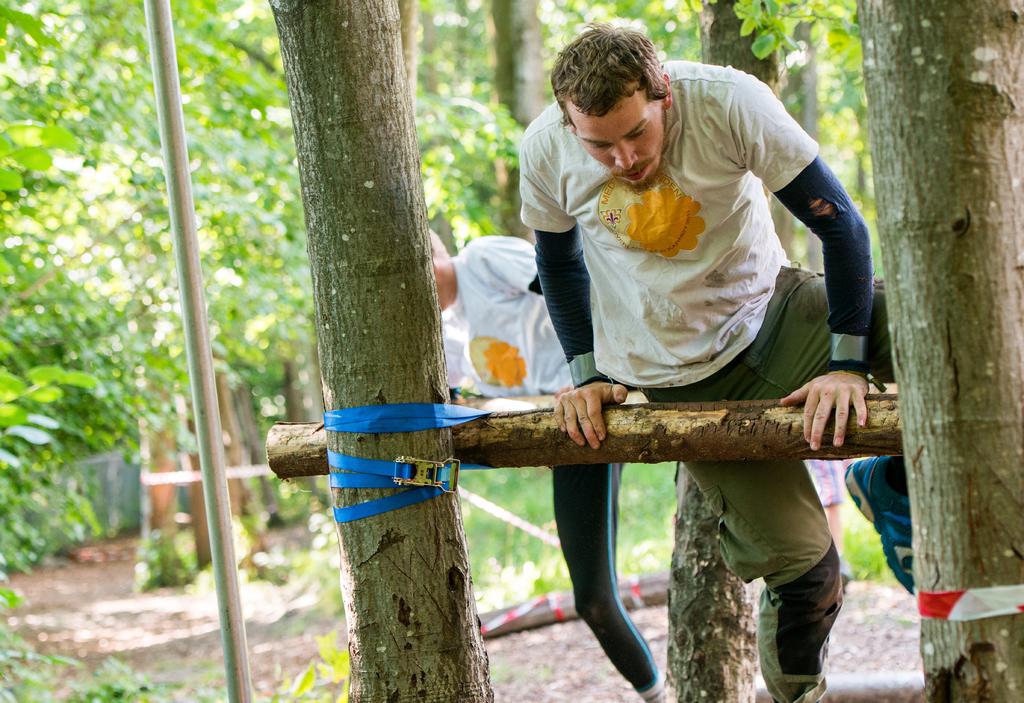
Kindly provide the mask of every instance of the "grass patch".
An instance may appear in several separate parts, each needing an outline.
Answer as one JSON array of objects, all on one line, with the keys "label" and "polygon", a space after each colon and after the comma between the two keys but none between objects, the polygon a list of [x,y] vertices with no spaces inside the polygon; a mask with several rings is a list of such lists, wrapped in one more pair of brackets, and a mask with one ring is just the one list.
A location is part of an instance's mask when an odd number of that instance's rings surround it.
[{"label": "grass patch", "polygon": [[[546,592],[571,589],[567,569],[559,550],[494,517],[464,500],[462,507],[478,606],[484,612]],[[654,465],[630,464],[624,469],[620,494],[617,566],[621,574],[639,574],[667,569],[670,562],[673,536],[672,523],[675,505],[674,463]],[[506,469],[508,470],[468,473],[463,478],[463,486],[535,525],[555,533],[551,472],[547,469]]]},{"label": "grass patch", "polygon": [[894,585],[898,583],[887,564],[883,553],[879,536],[872,525],[857,509],[851,500],[847,500],[842,506],[841,511],[844,529],[844,543],[843,556],[851,566],[855,580],[883,582]]}]

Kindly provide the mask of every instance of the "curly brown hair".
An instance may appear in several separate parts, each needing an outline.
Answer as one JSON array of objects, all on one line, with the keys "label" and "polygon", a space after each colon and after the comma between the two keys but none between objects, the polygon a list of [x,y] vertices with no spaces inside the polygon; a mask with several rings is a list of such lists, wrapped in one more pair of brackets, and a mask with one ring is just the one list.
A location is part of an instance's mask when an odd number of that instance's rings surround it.
[{"label": "curly brown hair", "polygon": [[638,88],[644,90],[649,101],[667,97],[668,89],[663,79],[663,68],[654,46],[648,38],[638,31],[595,22],[589,26],[558,54],[551,75],[553,92],[562,111],[564,124],[571,124],[566,105],[570,103],[580,112],[587,115],[602,116],[608,113],[622,98],[632,96]]}]

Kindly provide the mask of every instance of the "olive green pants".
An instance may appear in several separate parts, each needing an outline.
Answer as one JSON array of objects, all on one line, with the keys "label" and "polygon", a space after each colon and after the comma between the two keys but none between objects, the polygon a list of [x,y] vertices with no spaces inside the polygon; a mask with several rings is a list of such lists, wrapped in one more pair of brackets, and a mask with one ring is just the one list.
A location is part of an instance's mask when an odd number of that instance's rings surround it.
[{"label": "olive green pants", "polygon": [[[824,663],[828,633],[841,604],[838,564],[824,513],[808,472],[800,460],[736,462],[687,462],[685,466],[718,516],[722,557],[733,571],[746,582],[763,577],[767,586],[761,600],[758,641],[762,672],[770,693],[779,701],[805,703],[818,700],[825,692]],[[781,272],[761,330],[747,350],[712,377],[684,387],[643,389],[646,396],[653,402],[701,402],[781,398],[827,370],[830,353],[830,333],[827,323],[828,310],[823,276],[785,267]],[[876,283],[870,341],[871,371],[882,380],[892,380],[892,364],[883,289]]]}]

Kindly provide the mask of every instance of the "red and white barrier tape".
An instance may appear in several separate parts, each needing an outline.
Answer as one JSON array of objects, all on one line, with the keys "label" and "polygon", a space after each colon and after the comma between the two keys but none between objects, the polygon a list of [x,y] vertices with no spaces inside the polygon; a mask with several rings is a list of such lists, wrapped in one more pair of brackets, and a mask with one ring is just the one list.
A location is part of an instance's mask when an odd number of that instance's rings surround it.
[{"label": "red and white barrier tape", "polygon": [[[633,608],[639,608],[644,607],[644,603],[641,591],[639,575],[631,575],[625,578],[625,582],[628,588],[629,598]],[[620,579],[620,589],[622,584]]]},{"label": "red and white barrier tape", "polygon": [[473,505],[533,536],[556,548],[560,548],[560,542],[557,536],[520,518],[509,511],[466,489],[460,485],[458,490],[460,495]]},{"label": "red and white barrier tape", "polygon": [[551,593],[547,595],[547,602],[557,622],[562,622],[566,620],[566,614],[561,605],[562,596],[558,593]]},{"label": "red and white barrier tape", "polygon": [[917,593],[919,613],[923,617],[956,621],[967,621],[999,616],[1024,613],[1024,585],[1013,585],[938,592],[921,592]]},{"label": "red and white barrier tape", "polygon": [[481,633],[485,634],[519,618],[530,612],[535,608],[547,603],[548,598],[545,594],[529,601],[525,602],[518,607],[503,614],[481,625]]}]

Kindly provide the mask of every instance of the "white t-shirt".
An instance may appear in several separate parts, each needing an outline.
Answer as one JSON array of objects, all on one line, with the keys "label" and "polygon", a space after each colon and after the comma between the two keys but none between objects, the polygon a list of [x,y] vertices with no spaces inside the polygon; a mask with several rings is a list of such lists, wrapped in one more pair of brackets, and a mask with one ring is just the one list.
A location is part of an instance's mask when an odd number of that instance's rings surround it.
[{"label": "white t-shirt", "polygon": [[444,314],[445,347],[451,386],[460,385],[462,376],[468,376],[484,396],[507,397],[549,394],[571,384],[568,366],[549,317],[542,296],[528,289],[537,274],[533,245],[518,237],[486,236],[471,241],[453,260],[458,283],[456,302]]},{"label": "white t-shirt", "polygon": [[669,387],[689,384],[710,376],[738,355],[756,337],[785,255],[775,233],[764,188],[775,192],[791,182],[817,155],[817,146],[763,83],[736,69],[686,62],[665,63],[674,99],[666,115],[665,151],[659,178],[641,191],[611,174],[587,153],[565,125],[558,105],[551,105],[529,126],[522,142],[520,160],[523,223],[537,231],[564,232],[578,224],[582,235],[584,256],[590,277],[596,366],[613,379],[640,387]]}]

